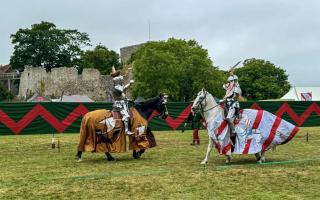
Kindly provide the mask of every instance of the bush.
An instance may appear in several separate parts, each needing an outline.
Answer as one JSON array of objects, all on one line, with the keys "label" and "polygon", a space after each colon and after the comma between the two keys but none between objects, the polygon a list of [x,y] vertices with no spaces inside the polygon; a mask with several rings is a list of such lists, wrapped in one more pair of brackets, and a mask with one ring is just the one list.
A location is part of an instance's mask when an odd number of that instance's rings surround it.
[{"label": "bush", "polygon": [[7,90],[3,84],[3,83],[0,82],[0,101],[12,100],[14,96],[13,95],[10,91]]}]

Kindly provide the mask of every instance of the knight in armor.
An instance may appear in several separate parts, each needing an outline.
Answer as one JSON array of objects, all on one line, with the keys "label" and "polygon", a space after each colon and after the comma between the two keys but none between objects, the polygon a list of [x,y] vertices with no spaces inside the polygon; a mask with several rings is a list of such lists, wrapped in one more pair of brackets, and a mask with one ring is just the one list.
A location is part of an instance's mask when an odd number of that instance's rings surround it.
[{"label": "knight in armor", "polygon": [[227,80],[228,81],[227,83],[223,85],[223,87],[226,91],[226,93],[222,101],[223,103],[224,101],[224,109],[225,117],[227,121],[231,131],[230,135],[231,137],[235,137],[236,133],[234,123],[234,119],[238,118],[239,120],[239,113],[240,107],[239,102],[238,100],[241,94],[241,90],[240,85],[238,81],[238,77],[235,75],[233,70],[229,71],[230,75]]},{"label": "knight in armor", "polygon": [[129,129],[130,118],[128,106],[128,102],[126,97],[125,92],[134,82],[133,80],[130,80],[128,84],[124,86],[124,77],[121,75],[119,70],[115,70],[113,66],[111,76],[113,80],[114,85],[113,88],[113,97],[114,101],[113,106],[113,111],[118,112],[120,112],[125,128],[125,134],[127,135],[131,135],[133,134]]}]

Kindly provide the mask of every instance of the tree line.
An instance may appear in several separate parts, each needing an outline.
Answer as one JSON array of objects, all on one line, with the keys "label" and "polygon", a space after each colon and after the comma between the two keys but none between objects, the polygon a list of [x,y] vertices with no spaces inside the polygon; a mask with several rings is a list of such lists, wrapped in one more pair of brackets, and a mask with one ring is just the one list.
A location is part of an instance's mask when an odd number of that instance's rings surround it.
[{"label": "tree line", "polygon": [[[135,83],[132,89],[133,97],[142,96],[146,98],[152,97],[157,95],[161,92],[167,93],[172,101],[190,101],[195,98],[195,94],[203,87],[219,98],[223,98],[224,92],[222,85],[227,80],[228,73],[216,67],[208,54],[208,51],[194,40],[187,40],[171,38],[165,41],[152,41],[144,43],[131,57],[128,63],[120,63],[118,54],[100,43],[91,49],[92,45],[88,34],[74,29],[58,29],[55,24],[48,22],[40,22],[42,23],[32,25],[31,28],[20,29],[14,34],[10,36],[14,49],[13,53],[10,59],[10,63],[13,68],[23,72],[25,65],[30,65],[36,67],[42,67],[49,71],[53,68],[58,67],[77,67],[80,74],[84,68],[95,68],[99,70],[101,74],[109,75],[112,67],[121,68],[126,64],[132,64]],[[238,75],[244,98],[250,100],[275,99],[280,97],[286,93],[290,88],[286,71],[270,62],[262,59],[251,58],[243,61],[243,66],[236,69],[235,73]],[[4,100],[9,94],[5,93],[6,95],[0,95],[0,100]],[[0,91],[8,92],[2,89]]]}]

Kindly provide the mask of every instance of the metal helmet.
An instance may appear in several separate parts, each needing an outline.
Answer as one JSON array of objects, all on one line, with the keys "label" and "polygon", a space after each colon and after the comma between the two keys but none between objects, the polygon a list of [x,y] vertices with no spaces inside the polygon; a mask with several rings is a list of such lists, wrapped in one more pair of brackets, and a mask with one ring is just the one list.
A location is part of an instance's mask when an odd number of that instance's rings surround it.
[{"label": "metal helmet", "polygon": [[236,75],[232,75],[228,77],[227,81],[229,82],[234,81],[238,81],[238,77]]},{"label": "metal helmet", "polygon": [[110,75],[113,77],[116,77],[120,75],[120,71],[115,69],[115,68],[116,67],[112,66],[112,71]]}]

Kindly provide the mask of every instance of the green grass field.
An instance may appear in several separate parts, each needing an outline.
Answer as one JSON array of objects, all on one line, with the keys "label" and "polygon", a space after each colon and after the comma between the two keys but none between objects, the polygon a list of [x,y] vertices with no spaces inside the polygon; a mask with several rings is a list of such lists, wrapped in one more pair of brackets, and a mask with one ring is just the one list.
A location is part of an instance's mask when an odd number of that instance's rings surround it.
[{"label": "green grass field", "polygon": [[[158,143],[158,147],[148,150],[138,161],[132,158],[131,152],[120,154],[113,154],[117,161],[108,162],[102,154],[83,153],[83,162],[78,163],[74,160],[79,134],[60,134],[55,136],[60,142],[60,151],[51,148],[51,135],[0,136],[0,199],[314,199],[320,199],[320,128],[302,128],[291,142],[266,153],[267,164],[256,164],[253,155],[243,156],[235,156],[232,164],[224,164],[225,158],[213,151],[209,160],[209,164],[205,167],[199,164],[204,157],[207,145],[207,135],[205,131],[200,131],[201,146],[190,146],[192,136],[191,131],[155,132],[155,136]],[[309,132],[309,142],[306,142],[305,134]]]}]

